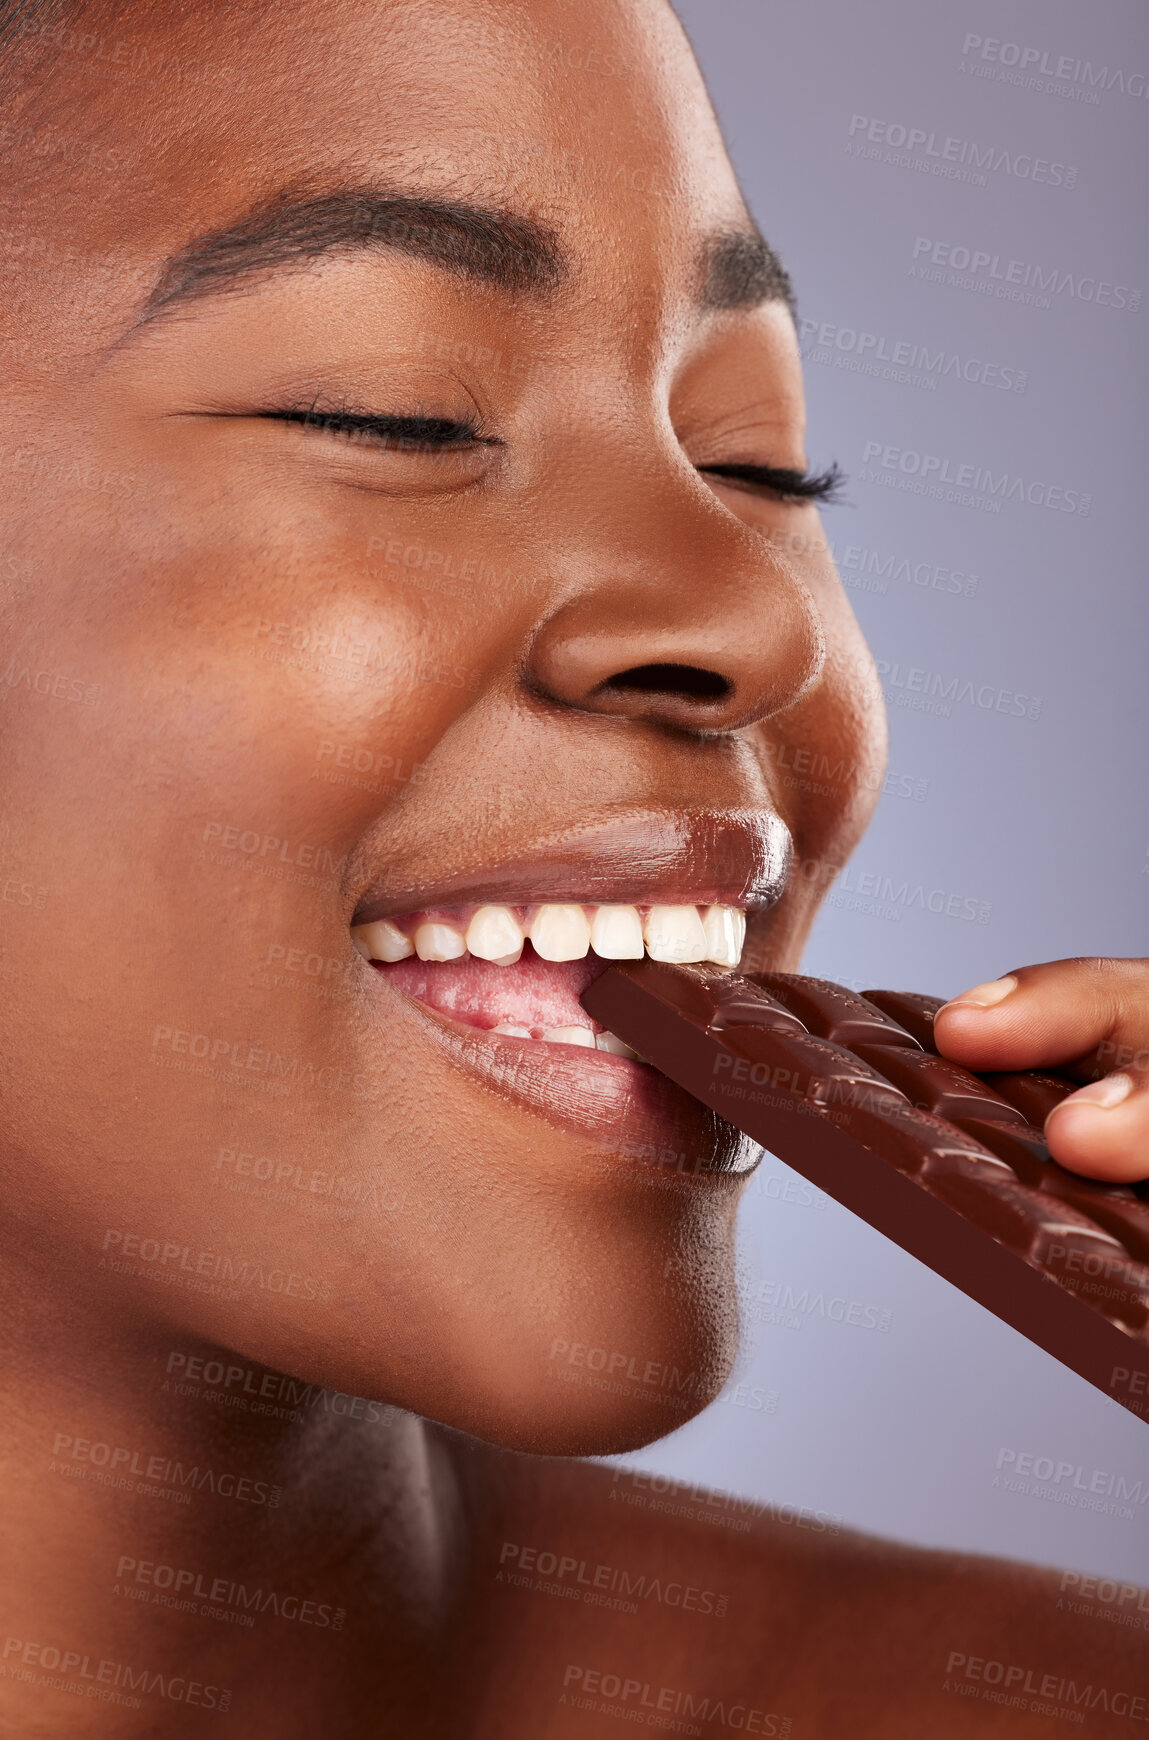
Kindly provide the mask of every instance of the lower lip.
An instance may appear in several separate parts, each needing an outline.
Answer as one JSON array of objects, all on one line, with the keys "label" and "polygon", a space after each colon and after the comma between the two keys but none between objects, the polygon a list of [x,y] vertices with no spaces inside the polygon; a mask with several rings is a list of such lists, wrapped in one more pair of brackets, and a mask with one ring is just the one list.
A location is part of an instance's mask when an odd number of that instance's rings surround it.
[{"label": "lower lip", "polygon": [[758,1165],[760,1149],[721,1127],[705,1107],[649,1065],[583,1047],[503,1035],[459,1021],[386,982],[385,972],[366,964],[377,995],[401,998],[408,1012],[415,1014],[426,1037],[458,1070],[511,1105],[541,1117],[568,1132],[591,1140],[618,1166],[637,1165],[647,1176],[652,1170],[701,1186],[711,1186],[745,1176]]}]

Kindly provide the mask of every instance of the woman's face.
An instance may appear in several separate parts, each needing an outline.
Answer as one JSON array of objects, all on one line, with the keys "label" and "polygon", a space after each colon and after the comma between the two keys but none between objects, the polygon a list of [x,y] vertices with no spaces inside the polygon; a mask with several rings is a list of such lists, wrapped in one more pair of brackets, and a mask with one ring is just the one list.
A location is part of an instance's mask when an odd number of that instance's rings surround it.
[{"label": "woman's face", "polygon": [[31,49],[41,104],[20,126],[71,130],[84,152],[25,155],[6,225],[26,236],[1,298],[9,363],[2,697],[7,826],[2,845],[6,1188],[36,1286],[72,1288],[128,1341],[210,1345],[427,1414],[503,1444],[569,1453],[630,1447],[677,1426],[717,1392],[733,1350],[732,1221],[752,1152],[646,1065],[537,1033],[588,1022],[576,1000],[597,959],[368,963],[351,926],[388,917],[406,937],[433,920],[462,935],[479,906],[504,906],[529,925],[539,905],[727,906],[750,911],[746,961],[793,967],[821,891],[869,818],[885,747],[868,661],[809,503],[719,473],[727,465],[805,469],[802,394],[794,326],[761,257],[687,44],[662,0],[331,0],[282,9],[92,24]]}]

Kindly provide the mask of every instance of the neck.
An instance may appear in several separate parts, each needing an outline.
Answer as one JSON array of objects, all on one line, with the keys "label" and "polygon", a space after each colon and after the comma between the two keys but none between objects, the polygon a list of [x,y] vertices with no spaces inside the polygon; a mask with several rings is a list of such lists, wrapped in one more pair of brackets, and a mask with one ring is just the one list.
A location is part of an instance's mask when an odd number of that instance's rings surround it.
[{"label": "neck", "polygon": [[76,1302],[55,1300],[30,1314],[45,1328],[24,1338],[5,1416],[20,1423],[5,1454],[9,1517],[3,1581],[5,1696],[25,1697],[38,1734],[76,1734],[77,1696],[85,1696],[83,1735],[195,1734],[207,1711],[229,1702],[250,1735],[314,1735],[342,1716],[353,1734],[359,1706],[370,1707],[373,1725],[388,1711],[404,1734],[433,1734],[437,1659],[458,1577],[463,1529],[453,1470],[439,1439],[413,1415],[283,1376],[227,1350],[182,1345],[179,1333],[136,1329],[86,1316]]}]

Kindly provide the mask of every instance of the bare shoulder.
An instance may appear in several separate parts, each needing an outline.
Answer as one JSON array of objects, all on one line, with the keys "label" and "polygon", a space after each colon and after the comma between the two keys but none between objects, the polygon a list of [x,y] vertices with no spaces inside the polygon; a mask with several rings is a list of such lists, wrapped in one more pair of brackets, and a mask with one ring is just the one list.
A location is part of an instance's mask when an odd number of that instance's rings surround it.
[{"label": "bare shoulder", "polygon": [[1083,1612],[1059,1574],[990,1558],[919,1549],[838,1529],[831,1517],[599,1465],[483,1452],[469,1465],[473,1604],[487,1662],[504,1664],[492,1708],[533,1736],[617,1732],[618,1718],[690,1721],[703,1736],[735,1726],[748,1733],[879,1737],[1063,1733],[1067,1716],[1091,1735],[1123,1732],[1129,1720],[1147,1718],[1144,1632]]}]

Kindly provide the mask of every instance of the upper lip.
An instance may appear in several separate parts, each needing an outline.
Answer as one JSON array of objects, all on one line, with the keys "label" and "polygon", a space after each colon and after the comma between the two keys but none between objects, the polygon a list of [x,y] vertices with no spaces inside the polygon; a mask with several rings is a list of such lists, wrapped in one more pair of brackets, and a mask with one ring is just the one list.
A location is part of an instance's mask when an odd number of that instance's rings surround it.
[{"label": "upper lip", "polygon": [[678,812],[631,810],[593,825],[565,829],[524,843],[511,858],[461,864],[434,880],[408,877],[400,865],[382,873],[361,893],[351,923],[358,925],[407,912],[448,905],[529,904],[534,902],[716,904],[742,908],[751,914],[772,905],[783,892],[790,864],[791,842],[786,824],[775,814],[757,809]]}]

